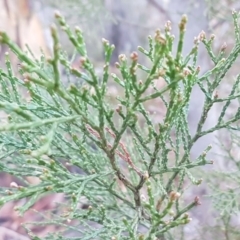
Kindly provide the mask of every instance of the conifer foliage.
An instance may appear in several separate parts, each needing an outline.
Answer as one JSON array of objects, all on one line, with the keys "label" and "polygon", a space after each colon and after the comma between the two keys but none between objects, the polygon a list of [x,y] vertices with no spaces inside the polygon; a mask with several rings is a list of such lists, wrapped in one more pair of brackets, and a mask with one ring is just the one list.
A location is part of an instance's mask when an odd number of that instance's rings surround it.
[{"label": "conifer foliage", "polygon": [[[33,232],[28,224],[24,225],[32,239],[76,239],[67,235],[71,231],[80,239],[137,239],[142,240],[159,239],[180,226],[188,224],[191,220],[189,212],[201,203],[198,196],[187,202],[183,200],[186,192],[185,181],[198,186],[203,180],[195,178],[192,170],[213,162],[206,157],[211,145],[196,159],[191,159],[190,152],[196,141],[207,134],[223,128],[237,131],[236,123],[240,117],[239,108],[230,119],[225,118],[226,112],[231,102],[239,97],[239,75],[236,80],[228,97],[220,98],[216,90],[240,54],[240,39],[238,21],[238,13],[233,13],[236,43],[230,54],[224,58],[224,47],[217,55],[212,51],[213,35],[208,39],[202,31],[194,41],[192,49],[186,57],[182,55],[187,18],[183,16],[179,24],[179,33],[177,49],[173,49],[174,37],[171,33],[171,23],[167,21],[164,32],[157,30],[154,36],[149,36],[149,49],[138,47],[138,52],[133,52],[130,56],[120,55],[116,65],[117,71],[111,74],[110,61],[114,48],[106,39],[102,40],[105,57],[105,62],[100,75],[88,54],[82,32],[77,26],[73,32],[60,14],[56,13],[57,23],[66,34],[80,57],[79,68],[72,66],[71,61],[60,45],[56,26],[51,27],[53,42],[53,54],[50,58],[44,55],[39,59],[19,49],[4,32],[0,32],[0,39],[19,60],[19,73],[14,73],[6,52],[6,70],[0,69],[0,106],[2,113],[0,128],[0,139],[1,153],[0,171],[17,177],[18,183],[13,182],[9,187],[2,187],[0,193],[0,206],[16,200],[15,210],[22,216],[44,195],[64,193],[64,201],[56,203],[55,209],[39,222],[30,223],[34,225],[57,225],[59,230],[40,238]],[[205,95],[204,105],[196,133],[190,134],[187,118],[191,92],[195,84],[199,86]],[[164,117],[156,125],[145,104],[157,98],[162,100],[165,110]],[[214,66],[204,74],[200,74],[200,68],[197,64],[199,43],[205,46]],[[213,105],[220,102],[224,104],[216,125],[204,131],[203,126]],[[114,97],[117,104],[109,102],[108,89],[110,80],[114,82],[122,94]],[[139,62],[139,54],[143,54],[151,64],[147,67]],[[63,84],[61,68],[65,69],[69,85]],[[160,90],[154,86],[155,79],[165,82]],[[28,199],[24,202],[17,203],[21,199]],[[149,94],[148,88],[155,89]],[[33,184],[31,178],[37,179]]]}]

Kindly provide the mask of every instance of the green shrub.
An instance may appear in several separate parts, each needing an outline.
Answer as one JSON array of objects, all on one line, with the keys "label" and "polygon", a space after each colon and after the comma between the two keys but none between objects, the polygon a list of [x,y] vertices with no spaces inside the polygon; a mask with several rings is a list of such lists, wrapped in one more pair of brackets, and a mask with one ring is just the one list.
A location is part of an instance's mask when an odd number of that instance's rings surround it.
[{"label": "green shrub", "polygon": [[[16,176],[21,184],[12,183],[8,188],[1,188],[0,204],[27,198],[25,204],[15,206],[21,216],[27,211],[43,196],[55,193],[63,193],[65,197],[64,202],[59,202],[49,218],[31,224],[40,225],[59,225],[59,231],[48,235],[44,239],[76,239],[67,236],[68,231],[75,232],[77,239],[157,239],[171,235],[171,230],[191,222],[188,212],[200,203],[197,196],[190,202],[182,201],[186,192],[184,180],[196,185],[201,184],[202,179],[195,179],[192,170],[213,162],[206,158],[211,145],[196,159],[191,159],[190,154],[191,149],[198,139],[210,133],[223,128],[237,130],[234,124],[240,119],[239,109],[230,120],[225,120],[225,114],[231,102],[239,97],[238,91],[240,76],[238,76],[230,94],[227,98],[219,98],[216,90],[240,53],[238,14],[233,14],[236,39],[236,43],[228,57],[224,58],[224,47],[216,56],[212,49],[213,35],[208,40],[203,32],[195,39],[191,52],[186,56],[182,56],[185,29],[187,18],[183,16],[179,25],[179,38],[175,55],[173,48],[174,38],[171,34],[170,21],[166,24],[164,32],[157,31],[154,37],[149,36],[149,49],[137,48],[151,63],[150,68],[138,63],[138,54],[134,51],[128,59],[125,55],[119,55],[119,61],[116,65],[117,73],[110,73],[110,59],[114,48],[107,40],[103,39],[105,62],[100,76],[97,72],[87,53],[82,33],[77,27],[74,33],[60,15],[56,14],[57,22],[66,33],[76,51],[80,55],[79,68],[74,68],[60,45],[56,28],[52,26],[53,48],[53,57],[36,59],[31,54],[21,51],[2,31],[0,38],[19,59],[19,73],[15,76],[10,63],[8,54],[6,54],[6,71],[2,69],[0,73],[1,90],[0,94],[2,114],[0,129],[1,156],[0,171]],[[196,133],[191,137],[187,120],[191,91],[197,84],[206,96]],[[200,75],[200,68],[197,64],[199,45],[202,41],[215,67]],[[155,99],[160,99],[165,110],[164,117],[155,124],[152,116],[147,109],[147,103]],[[220,101],[223,105],[217,123],[214,127],[203,131],[203,126],[211,108]],[[114,96],[114,101],[110,101],[108,88],[110,80],[116,83],[120,96]],[[40,239],[32,233],[28,225],[24,225],[32,239]],[[165,85],[159,89],[154,86],[156,79]],[[27,177],[36,177],[39,181],[33,184]],[[63,77],[60,71],[60,66],[64,68],[67,76]],[[69,82],[68,88],[63,78]],[[84,197],[85,208],[81,202]]]}]

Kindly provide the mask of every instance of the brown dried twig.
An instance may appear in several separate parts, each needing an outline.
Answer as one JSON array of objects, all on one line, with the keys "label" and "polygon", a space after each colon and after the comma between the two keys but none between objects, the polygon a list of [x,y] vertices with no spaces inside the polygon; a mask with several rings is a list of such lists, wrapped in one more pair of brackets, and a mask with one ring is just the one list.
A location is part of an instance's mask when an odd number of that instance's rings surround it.
[{"label": "brown dried twig", "polygon": [[[119,156],[125,161],[129,164],[140,177],[143,177],[143,175],[141,171],[135,166],[128,151],[127,150],[125,145],[124,145],[120,140],[119,145],[122,151],[116,149],[115,153]],[[96,137],[96,138],[101,139],[100,135],[97,131],[93,129],[92,129],[88,124],[87,129],[89,132],[90,133]],[[106,131],[114,138],[116,138],[116,136],[110,129],[106,127]],[[109,143],[107,143],[107,146],[110,150],[112,147],[113,146]]]}]

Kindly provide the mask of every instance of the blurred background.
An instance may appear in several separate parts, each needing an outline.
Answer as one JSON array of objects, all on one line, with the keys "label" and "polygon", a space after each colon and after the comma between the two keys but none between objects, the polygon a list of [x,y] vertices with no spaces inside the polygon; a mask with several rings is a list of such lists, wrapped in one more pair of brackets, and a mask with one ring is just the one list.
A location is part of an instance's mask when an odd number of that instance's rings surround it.
[{"label": "blurred background", "polygon": [[[234,44],[234,31],[231,13],[232,9],[240,10],[240,1],[234,0],[197,0],[139,0],[135,1],[123,0],[16,0],[0,0],[0,30],[6,32],[22,49],[26,49],[26,43],[37,58],[43,51],[46,55],[51,55],[52,42],[49,28],[54,21],[54,11],[58,9],[73,29],[77,25],[83,30],[90,58],[91,58],[97,68],[102,66],[103,60],[102,38],[106,38],[111,43],[115,45],[115,50],[112,58],[113,70],[114,72],[114,64],[118,59],[119,54],[124,53],[128,55],[139,46],[147,47],[147,35],[154,35],[155,29],[163,29],[167,20],[171,20],[173,34],[178,37],[178,22],[183,14],[187,14],[189,20],[185,39],[184,50],[185,55],[192,49],[194,39],[203,29],[206,33],[208,39],[212,33],[216,36],[214,44],[215,51],[219,51],[223,43],[227,44],[226,53],[230,52]],[[221,239],[240,239],[240,238],[227,238],[226,232],[220,230],[222,225],[216,221],[217,212],[210,212],[211,204],[209,199],[203,197],[202,204],[193,213],[193,221],[186,229],[186,239],[212,239],[217,236]],[[13,206],[9,206],[0,211],[0,239],[5,239],[4,236],[9,233],[10,239],[28,239],[20,228],[21,220],[16,220],[17,218],[12,211]],[[189,116],[189,123],[192,134],[196,130],[196,126],[201,114],[204,98],[200,90],[196,87],[193,92],[191,100]],[[214,143],[217,136],[223,137],[223,141],[229,141],[226,132],[209,135],[198,141],[192,151],[192,159],[196,158],[210,143]],[[227,77],[225,82],[218,91],[219,95],[224,96],[228,94],[235,76],[239,73],[239,59]],[[215,143],[212,152],[209,156],[215,160],[214,166],[204,168],[204,172],[225,169],[227,164],[221,157],[216,158],[216,153],[221,150]],[[212,65],[205,49],[201,46],[199,54],[198,64],[201,68],[202,73],[208,70]],[[71,59],[75,52],[65,34],[60,32],[61,44]],[[219,112],[221,105],[217,105],[211,112],[205,125],[206,129],[214,125]],[[197,195],[204,196],[207,192],[207,186],[203,184],[203,187],[195,188],[189,191],[189,197]],[[8,49],[1,47],[0,52],[1,67],[4,63],[4,54]],[[154,103],[148,107],[157,112],[161,112],[161,106]],[[232,221],[233,227],[240,224],[239,216],[236,216]],[[49,203],[50,199],[46,199],[37,207],[44,208]],[[10,179],[5,177],[0,180],[9,186]],[[216,178],[216,186],[221,185],[221,179]],[[17,65],[17,60],[11,55],[11,61]],[[77,64],[77,55],[73,60],[72,65]],[[236,106],[232,104],[231,108],[233,112]]]}]

